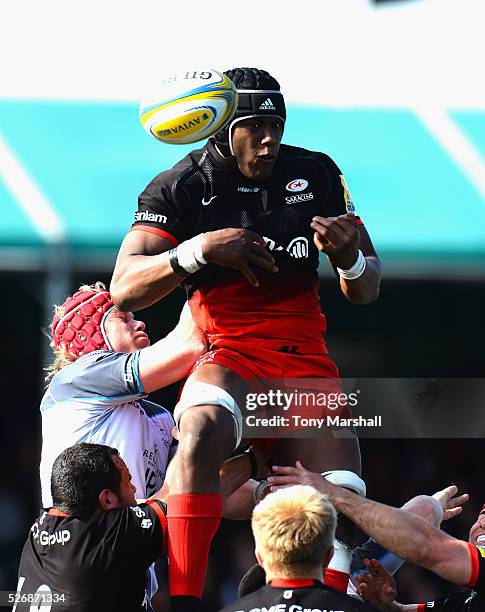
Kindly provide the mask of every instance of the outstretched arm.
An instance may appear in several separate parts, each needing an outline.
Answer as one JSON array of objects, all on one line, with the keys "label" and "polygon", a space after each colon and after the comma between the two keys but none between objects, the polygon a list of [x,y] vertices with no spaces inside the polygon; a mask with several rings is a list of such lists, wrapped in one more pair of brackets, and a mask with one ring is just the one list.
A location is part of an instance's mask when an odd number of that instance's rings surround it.
[{"label": "outstretched arm", "polygon": [[[431,496],[427,495],[417,495],[405,503],[401,508],[422,518],[436,527],[440,526],[441,522],[459,514],[462,510],[461,506],[468,500],[468,494],[458,495],[458,490],[455,485],[451,485]],[[363,559],[376,557],[382,565],[390,574],[394,575],[405,562],[399,557],[391,553],[370,538],[361,546],[353,549],[351,582],[355,588],[358,578],[363,567]]]},{"label": "outstretched arm", "polygon": [[431,525],[419,517],[404,510],[395,508],[361,497],[350,491],[333,485],[318,474],[309,472],[298,461],[295,467],[273,466],[274,475],[267,479],[274,485],[309,484],[327,495],[337,510],[346,516],[371,537],[388,550],[407,561],[424,567],[459,585],[468,585],[472,578],[472,561],[469,546],[466,542],[455,539]]}]

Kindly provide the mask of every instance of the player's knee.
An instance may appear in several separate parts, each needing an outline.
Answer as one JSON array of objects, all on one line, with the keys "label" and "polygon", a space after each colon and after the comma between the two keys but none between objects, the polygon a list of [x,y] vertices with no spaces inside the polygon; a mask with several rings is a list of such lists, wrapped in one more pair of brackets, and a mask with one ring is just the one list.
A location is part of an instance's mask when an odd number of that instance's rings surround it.
[{"label": "player's knee", "polygon": [[181,440],[184,440],[185,444],[191,444],[194,448],[202,444],[206,450],[209,444],[219,445],[225,440],[232,442],[233,436],[234,424],[232,416],[223,406],[217,405],[209,405],[205,406],[195,406],[186,410],[181,418],[179,426]]},{"label": "player's knee", "polygon": [[202,444],[207,450],[207,445],[213,443],[216,447],[225,450],[228,454],[239,445],[242,434],[242,417],[241,412],[235,400],[226,390],[211,384],[196,381],[185,388],[174,412],[174,417],[181,433],[181,439],[185,446],[189,443],[196,446]]}]

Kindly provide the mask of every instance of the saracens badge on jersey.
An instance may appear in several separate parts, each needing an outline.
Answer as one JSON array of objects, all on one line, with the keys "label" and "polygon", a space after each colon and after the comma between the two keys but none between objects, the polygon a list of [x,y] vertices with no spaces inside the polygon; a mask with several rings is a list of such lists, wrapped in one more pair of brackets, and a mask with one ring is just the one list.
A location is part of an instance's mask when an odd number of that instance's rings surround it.
[{"label": "saracens badge on jersey", "polygon": [[304,179],[293,179],[293,180],[289,182],[286,186],[286,190],[290,191],[291,192],[299,192],[305,190],[308,186],[308,181]]},{"label": "saracens badge on jersey", "polygon": [[355,207],[353,203],[352,197],[349,190],[344,177],[343,175],[340,175],[340,178],[342,186],[344,190],[344,196],[346,207],[346,211],[349,213],[355,213]]}]

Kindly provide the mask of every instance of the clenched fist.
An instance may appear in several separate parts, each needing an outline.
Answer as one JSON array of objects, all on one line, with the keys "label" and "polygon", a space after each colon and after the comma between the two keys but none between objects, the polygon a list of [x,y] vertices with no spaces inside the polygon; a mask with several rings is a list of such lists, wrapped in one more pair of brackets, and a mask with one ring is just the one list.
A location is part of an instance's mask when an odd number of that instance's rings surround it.
[{"label": "clenched fist", "polygon": [[360,242],[360,234],[356,217],[353,213],[349,213],[336,217],[323,217],[317,216],[312,218],[311,227],[314,231],[314,242],[318,249],[329,257],[331,264],[345,270],[351,268],[357,259],[357,252]]}]

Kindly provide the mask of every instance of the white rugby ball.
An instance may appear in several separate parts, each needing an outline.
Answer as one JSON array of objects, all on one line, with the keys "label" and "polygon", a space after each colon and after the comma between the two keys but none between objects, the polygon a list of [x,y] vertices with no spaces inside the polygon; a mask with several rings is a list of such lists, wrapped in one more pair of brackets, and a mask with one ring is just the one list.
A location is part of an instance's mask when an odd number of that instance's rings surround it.
[{"label": "white rugby ball", "polygon": [[158,90],[148,96],[140,103],[139,116],[144,129],[151,135],[160,141],[171,144],[190,144],[209,137],[222,128],[233,116],[237,108],[238,96],[235,86],[227,76],[215,70],[193,71],[194,70],[175,73],[161,80]]}]

